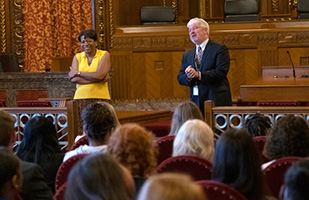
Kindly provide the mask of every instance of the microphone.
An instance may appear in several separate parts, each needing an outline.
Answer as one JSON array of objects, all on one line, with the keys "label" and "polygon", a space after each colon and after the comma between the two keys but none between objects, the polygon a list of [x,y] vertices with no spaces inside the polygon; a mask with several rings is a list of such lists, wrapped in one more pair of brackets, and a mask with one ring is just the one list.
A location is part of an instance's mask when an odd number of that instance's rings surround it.
[{"label": "microphone", "polygon": [[290,61],[292,65],[293,73],[293,77],[296,78],[295,72],[295,68],[293,62],[291,58],[291,56],[288,50],[287,53],[289,55]]}]

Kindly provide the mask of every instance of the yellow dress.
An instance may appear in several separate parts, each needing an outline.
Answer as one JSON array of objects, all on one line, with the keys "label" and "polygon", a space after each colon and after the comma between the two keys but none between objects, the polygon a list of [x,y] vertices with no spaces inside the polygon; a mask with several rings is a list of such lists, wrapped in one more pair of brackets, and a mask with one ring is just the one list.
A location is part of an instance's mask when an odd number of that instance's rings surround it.
[{"label": "yellow dress", "polygon": [[[75,94],[74,99],[106,99],[110,100],[110,96],[108,88],[108,83],[106,82],[98,82],[100,83],[80,84],[76,84],[76,90]],[[96,53],[94,57],[90,66],[88,64],[87,58],[85,54],[85,52],[83,52],[76,54],[76,57],[79,63],[79,71],[84,72],[96,72],[98,67],[99,63],[106,52],[106,51],[96,49]]]}]

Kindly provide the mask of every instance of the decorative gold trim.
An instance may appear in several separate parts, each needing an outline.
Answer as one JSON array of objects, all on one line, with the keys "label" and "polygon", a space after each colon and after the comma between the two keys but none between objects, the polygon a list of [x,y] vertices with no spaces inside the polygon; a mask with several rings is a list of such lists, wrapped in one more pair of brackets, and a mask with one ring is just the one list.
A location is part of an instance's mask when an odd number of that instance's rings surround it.
[{"label": "decorative gold trim", "polygon": [[5,15],[6,17],[5,8],[5,0],[0,0],[0,51],[3,53],[5,53],[7,48],[6,33],[6,20]]},{"label": "decorative gold trim", "polygon": [[166,7],[166,0],[163,0],[162,4],[163,2],[163,7]]},{"label": "decorative gold trim", "polygon": [[272,11],[274,12],[278,12],[279,10],[279,0],[272,0]]},{"label": "decorative gold trim", "polygon": [[10,0],[10,14],[11,34],[11,46],[12,52],[17,54],[18,60],[19,65],[22,70],[24,66],[24,58],[25,54],[24,49],[24,35],[23,16],[22,11],[23,5],[22,0]]},{"label": "decorative gold trim", "polygon": [[96,22],[98,26],[98,38],[99,48],[104,49],[106,48],[105,37],[105,31],[104,14],[104,0],[98,0],[97,4],[98,18],[98,23]]},{"label": "decorative gold trim", "polygon": [[109,34],[110,44],[110,48],[113,48],[114,41],[113,40],[114,29],[113,18],[113,0],[109,0],[109,24],[110,28],[109,26],[110,30]]},{"label": "decorative gold trim", "polygon": [[206,8],[206,4],[205,0],[199,0],[200,9],[199,7],[200,13],[200,18],[206,18],[206,12],[205,14]]},{"label": "decorative gold trim", "polygon": [[175,20],[176,18],[175,23],[178,23],[178,0],[172,0],[172,7],[175,7]]}]

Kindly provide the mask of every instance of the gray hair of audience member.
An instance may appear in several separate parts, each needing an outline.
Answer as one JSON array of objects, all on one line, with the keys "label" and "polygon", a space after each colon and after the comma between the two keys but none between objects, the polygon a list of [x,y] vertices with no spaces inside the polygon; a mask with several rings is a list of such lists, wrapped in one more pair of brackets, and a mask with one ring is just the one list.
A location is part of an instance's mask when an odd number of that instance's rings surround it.
[{"label": "gray hair of audience member", "polygon": [[11,195],[11,197],[18,195],[21,190],[23,177],[21,171],[20,161],[10,148],[9,150],[9,148],[2,146],[0,146],[0,198],[11,199],[6,195]]},{"label": "gray hair of audience member", "polygon": [[11,148],[15,142],[16,141],[12,141],[16,138],[14,138],[15,130],[14,128],[15,118],[13,117],[7,112],[3,110],[0,110],[0,128],[1,132],[0,137],[0,146],[5,146]]},{"label": "gray hair of audience member", "polygon": [[302,200],[309,199],[309,192],[308,188],[309,182],[309,160],[300,160],[292,165],[287,171],[285,175],[284,185],[286,189],[285,188],[284,196],[284,200]]},{"label": "gray hair of audience member", "polygon": [[179,129],[187,120],[192,119],[197,119],[204,120],[203,117],[203,116],[199,108],[196,104],[191,101],[187,101],[179,104],[175,109],[172,119],[171,126],[171,130],[169,134],[170,135],[176,135]]},{"label": "gray hair of audience member", "polygon": [[199,23],[202,28],[206,28],[207,30],[208,37],[209,35],[210,30],[209,25],[204,19],[200,18],[195,17],[197,18],[192,18],[187,24],[187,28],[190,28],[188,27],[195,23]]},{"label": "gray hair of audience member", "polygon": [[259,113],[256,114],[252,115],[251,115],[247,118],[245,122],[244,127],[252,136],[252,137],[261,136],[265,136],[270,129],[271,127],[271,122],[269,118],[264,116]]},{"label": "gray hair of audience member", "polygon": [[212,162],[214,155],[214,133],[212,130],[203,120],[189,120],[182,125],[177,134],[174,141],[173,146],[173,156],[188,155],[198,156],[203,158],[211,162]]},{"label": "gray hair of audience member", "polygon": [[192,178],[188,175],[175,173],[164,173],[151,176],[148,179],[144,184],[138,196],[138,200],[195,200],[206,200],[205,194],[201,186],[193,182]]},{"label": "gray hair of audience member", "polygon": [[87,156],[75,165],[70,172],[68,178],[66,191],[65,198],[67,200],[83,200],[87,199],[114,200],[130,200],[133,196],[135,192],[134,183],[132,176],[129,171],[122,166],[116,159],[109,155],[100,153],[95,153]]},{"label": "gray hair of audience member", "polygon": [[90,104],[84,108],[81,115],[84,129],[89,140],[100,141],[98,142],[104,143],[106,139],[106,136],[109,134],[120,124],[116,116],[114,108],[109,103],[105,102],[96,102],[91,104]]}]

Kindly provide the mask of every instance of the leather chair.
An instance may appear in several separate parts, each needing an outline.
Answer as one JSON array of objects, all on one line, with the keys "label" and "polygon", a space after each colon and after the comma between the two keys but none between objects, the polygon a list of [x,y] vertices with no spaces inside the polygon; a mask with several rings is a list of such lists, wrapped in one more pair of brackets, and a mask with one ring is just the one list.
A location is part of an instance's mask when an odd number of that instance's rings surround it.
[{"label": "leather chair", "polygon": [[183,156],[177,156],[169,158],[162,162],[157,168],[156,172],[159,173],[172,172],[183,173],[191,175],[195,181],[200,180],[204,180],[211,179],[212,173],[212,164],[208,161],[202,158],[195,156],[190,156],[187,155]]},{"label": "leather chair", "polygon": [[144,23],[174,23],[175,21],[175,14],[176,10],[175,7],[171,7],[167,6],[166,7],[160,6],[147,6],[141,8],[141,22]]},{"label": "leather chair", "polygon": [[297,5],[298,19],[309,19],[309,1],[307,0],[298,0]]},{"label": "leather chair", "polygon": [[82,145],[89,145],[89,142],[87,136],[84,136],[82,137],[71,146],[70,150],[73,150]]},{"label": "leather chair", "polygon": [[79,154],[70,158],[61,164],[57,172],[55,180],[55,190],[57,191],[63,184],[67,182],[67,179],[70,171],[77,162],[81,160],[86,156],[89,154]]},{"label": "leather chair", "polygon": [[266,163],[270,161],[270,160],[263,155],[263,152],[264,146],[266,142],[266,136],[255,136],[257,137],[253,137],[253,140],[256,145],[257,148],[261,158],[262,162],[262,163]]},{"label": "leather chair", "polygon": [[268,166],[263,170],[263,174],[270,190],[270,191],[274,197],[279,198],[280,189],[281,187],[284,183],[284,177],[285,173],[287,170],[292,164],[302,158],[298,157],[290,156],[292,157],[284,157],[276,160]]},{"label": "leather chair", "polygon": [[259,19],[259,9],[258,0],[226,0],[224,5],[225,21],[228,22],[251,21],[258,21]]},{"label": "leather chair", "polygon": [[210,200],[248,200],[242,194],[232,187],[228,185],[217,181],[211,180],[202,180],[200,181],[196,181],[196,183],[202,186],[207,196],[207,199]]},{"label": "leather chair", "polygon": [[173,148],[173,144],[175,137],[176,136],[165,136],[159,139],[155,142],[155,149],[156,147],[158,151],[157,158],[157,163],[158,165],[162,163],[163,161],[172,156]]}]

